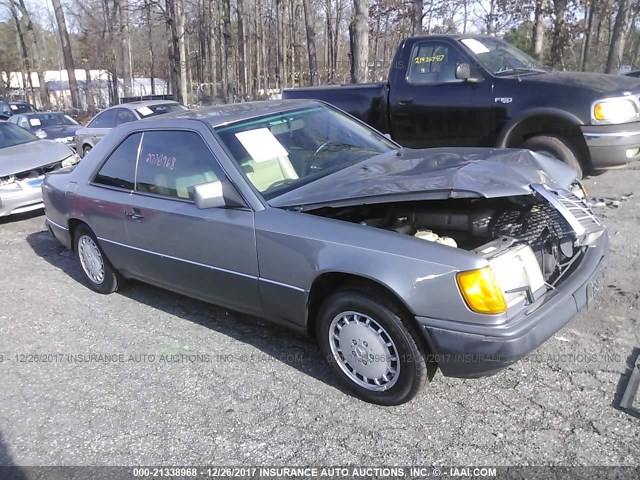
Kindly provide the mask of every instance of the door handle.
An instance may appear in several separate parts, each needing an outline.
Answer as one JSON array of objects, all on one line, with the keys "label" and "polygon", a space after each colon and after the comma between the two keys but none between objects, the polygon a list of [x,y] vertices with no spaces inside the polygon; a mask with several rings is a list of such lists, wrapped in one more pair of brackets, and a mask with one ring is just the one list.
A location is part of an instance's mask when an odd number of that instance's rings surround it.
[{"label": "door handle", "polygon": [[144,215],[142,215],[139,209],[135,208],[133,210],[129,210],[125,211],[125,215],[131,220],[139,220],[144,218]]},{"label": "door handle", "polygon": [[412,104],[414,100],[413,99],[413,98],[408,97],[398,98],[398,104],[401,105],[405,105]]}]

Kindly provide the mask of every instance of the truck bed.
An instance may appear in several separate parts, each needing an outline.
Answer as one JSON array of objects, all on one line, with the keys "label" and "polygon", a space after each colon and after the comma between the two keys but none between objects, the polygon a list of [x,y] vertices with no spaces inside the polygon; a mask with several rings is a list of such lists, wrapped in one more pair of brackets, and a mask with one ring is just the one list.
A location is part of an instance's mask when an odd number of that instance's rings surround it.
[{"label": "truck bed", "polygon": [[287,89],[283,93],[283,98],[287,99],[308,98],[325,101],[351,114],[384,133],[389,133],[388,110],[387,104],[389,88],[388,83],[369,83],[367,84],[355,84]]}]

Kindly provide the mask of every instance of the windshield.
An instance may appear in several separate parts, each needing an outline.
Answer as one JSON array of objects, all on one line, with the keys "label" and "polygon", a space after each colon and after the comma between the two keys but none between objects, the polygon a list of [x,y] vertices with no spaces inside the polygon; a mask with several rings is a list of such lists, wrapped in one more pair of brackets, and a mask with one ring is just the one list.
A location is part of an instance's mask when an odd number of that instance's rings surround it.
[{"label": "windshield", "polygon": [[547,71],[543,65],[528,55],[509,44],[500,40],[491,38],[467,38],[459,41],[471,51],[479,63],[494,75],[509,74],[513,74],[525,72],[542,72]]},{"label": "windshield", "polygon": [[56,126],[71,125],[79,125],[74,119],[63,113],[41,113],[39,114],[30,115],[27,117],[30,126],[34,128],[44,128]]},{"label": "windshield", "polygon": [[146,118],[154,116],[168,113],[177,112],[188,110],[186,106],[177,103],[168,104],[148,105],[136,108],[136,112],[140,115],[141,118]]},{"label": "windshield", "polygon": [[27,130],[10,123],[0,122],[0,148],[4,148],[26,143],[37,140],[39,139]]},{"label": "windshield", "polygon": [[237,163],[257,190],[268,200],[312,181],[348,167],[366,159],[397,149],[396,145],[371,129],[328,107],[319,106],[290,111],[248,120],[217,128],[216,132],[233,160]]}]

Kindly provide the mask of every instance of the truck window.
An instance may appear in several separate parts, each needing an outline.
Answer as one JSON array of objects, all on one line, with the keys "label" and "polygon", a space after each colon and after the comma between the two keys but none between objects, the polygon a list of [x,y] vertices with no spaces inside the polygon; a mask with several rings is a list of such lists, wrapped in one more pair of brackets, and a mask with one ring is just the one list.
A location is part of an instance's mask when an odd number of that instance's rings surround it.
[{"label": "truck window", "polygon": [[459,54],[451,47],[447,44],[435,41],[426,41],[415,44],[412,51],[410,63],[406,80],[409,83],[422,85],[444,83],[458,81],[455,77],[455,69],[460,60]]}]

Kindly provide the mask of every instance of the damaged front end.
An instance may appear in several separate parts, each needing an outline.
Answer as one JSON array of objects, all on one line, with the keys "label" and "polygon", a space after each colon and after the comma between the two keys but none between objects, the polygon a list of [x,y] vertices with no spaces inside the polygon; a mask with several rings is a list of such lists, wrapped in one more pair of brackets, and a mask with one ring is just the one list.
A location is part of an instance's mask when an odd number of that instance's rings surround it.
[{"label": "damaged front end", "polygon": [[[376,203],[335,208],[327,207],[306,211],[313,214],[384,229],[453,248],[462,249],[485,258],[492,271],[492,281],[496,282],[504,298],[503,309],[485,310],[475,308],[461,286],[461,291],[470,309],[478,313],[501,313],[507,310],[507,316],[511,318],[553,289],[557,288],[581,261],[587,249],[595,243],[605,229],[587,205],[582,187],[577,181],[568,189],[552,188],[540,183],[530,184],[531,194],[494,198],[466,198],[402,202]],[[470,287],[488,295],[485,284]]]}]

